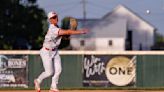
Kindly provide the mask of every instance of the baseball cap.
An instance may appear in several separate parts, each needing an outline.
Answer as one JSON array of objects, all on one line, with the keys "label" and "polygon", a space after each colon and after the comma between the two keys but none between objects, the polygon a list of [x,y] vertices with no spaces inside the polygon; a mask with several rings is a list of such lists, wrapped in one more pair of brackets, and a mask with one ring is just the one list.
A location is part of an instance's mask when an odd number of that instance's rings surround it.
[{"label": "baseball cap", "polygon": [[58,14],[53,11],[52,11],[48,13],[48,19],[49,19],[57,15]]}]

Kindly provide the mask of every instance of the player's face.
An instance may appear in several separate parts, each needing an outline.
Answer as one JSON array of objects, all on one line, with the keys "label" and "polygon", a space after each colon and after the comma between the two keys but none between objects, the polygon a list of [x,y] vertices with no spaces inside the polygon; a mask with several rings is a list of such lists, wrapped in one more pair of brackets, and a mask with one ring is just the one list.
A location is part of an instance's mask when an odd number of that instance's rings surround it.
[{"label": "player's face", "polygon": [[55,16],[51,18],[50,19],[50,23],[56,25],[57,25],[58,19],[58,18],[59,17]]}]

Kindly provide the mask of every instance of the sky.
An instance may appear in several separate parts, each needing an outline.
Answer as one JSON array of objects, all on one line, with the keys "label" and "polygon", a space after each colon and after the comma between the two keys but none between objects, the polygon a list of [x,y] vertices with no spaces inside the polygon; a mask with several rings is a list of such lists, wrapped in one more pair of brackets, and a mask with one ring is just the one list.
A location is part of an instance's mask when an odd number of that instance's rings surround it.
[{"label": "sky", "polygon": [[[112,11],[117,5],[121,5],[120,4],[125,6],[141,17],[152,25],[156,28],[157,28],[158,32],[159,33],[163,35],[164,35],[164,0],[85,0],[86,3],[85,6],[86,4],[85,10],[86,8],[86,18],[90,18],[94,19],[97,18],[101,18],[106,14]],[[83,3],[82,3],[84,0],[37,0],[39,7],[44,9],[46,13],[53,11],[57,12],[59,16],[59,20],[60,21],[67,16],[71,16],[77,18],[83,18],[83,11],[84,11],[83,7]],[[145,12],[149,9],[150,13]],[[60,24],[60,22],[59,21],[59,26]]]}]

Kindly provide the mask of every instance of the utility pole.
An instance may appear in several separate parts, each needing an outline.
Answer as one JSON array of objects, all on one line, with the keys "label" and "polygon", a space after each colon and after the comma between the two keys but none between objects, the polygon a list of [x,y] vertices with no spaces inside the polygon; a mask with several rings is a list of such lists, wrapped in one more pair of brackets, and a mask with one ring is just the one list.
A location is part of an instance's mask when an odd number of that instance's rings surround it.
[{"label": "utility pole", "polygon": [[84,19],[83,24],[85,27],[86,15],[86,0],[82,0],[83,8],[83,21]]},{"label": "utility pole", "polygon": [[[85,27],[86,23],[86,0],[82,0],[82,4],[83,14],[83,19],[82,23],[83,29]],[[85,46],[85,40],[83,34],[81,37],[80,46],[81,44],[80,49],[83,50],[84,50]]]}]

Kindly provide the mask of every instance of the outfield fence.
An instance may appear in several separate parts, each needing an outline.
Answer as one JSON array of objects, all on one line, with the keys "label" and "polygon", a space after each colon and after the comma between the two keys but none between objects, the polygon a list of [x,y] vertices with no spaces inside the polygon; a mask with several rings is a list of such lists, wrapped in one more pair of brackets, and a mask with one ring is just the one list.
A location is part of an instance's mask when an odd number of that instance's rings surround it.
[{"label": "outfield fence", "polygon": [[[164,51],[114,51],[116,52],[110,51],[59,51],[60,56],[61,55],[63,71],[62,72],[59,83],[59,88],[69,88],[102,87],[106,88],[121,87],[130,87],[134,88],[149,87],[164,87]],[[31,50],[19,51],[15,50],[9,51],[1,50],[0,53],[0,87],[14,87],[33,88],[33,80],[44,70],[42,64],[41,59],[39,55],[39,51],[29,51]],[[48,88],[51,82],[50,78],[46,79],[48,80],[44,80],[41,86],[44,88]]]}]

